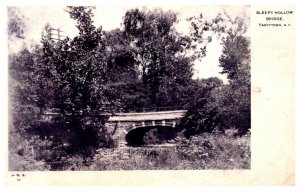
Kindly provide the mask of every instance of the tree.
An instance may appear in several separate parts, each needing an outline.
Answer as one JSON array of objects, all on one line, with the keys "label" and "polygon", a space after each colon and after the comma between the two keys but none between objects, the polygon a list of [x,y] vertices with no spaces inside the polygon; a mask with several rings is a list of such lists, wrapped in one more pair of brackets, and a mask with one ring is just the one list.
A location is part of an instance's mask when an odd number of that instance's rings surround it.
[{"label": "tree", "polygon": [[105,61],[105,44],[102,39],[103,33],[101,27],[97,28],[93,25],[92,16],[92,7],[68,7],[67,10],[71,17],[77,21],[77,27],[79,31],[79,35],[71,39],[67,37],[63,40],[56,42],[50,39],[46,36],[42,39],[43,47],[43,57],[44,63],[47,67],[46,73],[47,77],[51,79],[55,97],[52,100],[51,107],[60,109],[61,113],[65,119],[63,129],[70,133],[66,139],[73,151],[80,151],[87,153],[86,149],[90,147],[96,147],[110,145],[111,141],[108,136],[103,134],[108,134],[104,126],[106,117],[100,115],[108,108],[110,108],[114,100],[108,97],[103,93],[107,92],[105,84],[107,77],[107,64]]},{"label": "tree", "polygon": [[9,111],[10,115],[9,128],[9,170],[28,170],[37,169],[39,170],[45,168],[44,166],[35,166],[36,160],[30,149],[35,150],[37,147],[36,139],[32,139],[32,135],[31,132],[33,128],[37,126],[39,118],[40,109],[44,107],[44,101],[40,99],[39,95],[42,89],[39,85],[40,69],[38,62],[38,57],[40,50],[38,46],[34,45],[30,49],[24,45],[20,51],[9,55],[8,65],[9,77]]},{"label": "tree", "polygon": [[[223,52],[219,60],[220,61],[220,65],[222,68],[222,72],[220,73],[224,73],[227,74],[228,79],[232,81],[244,81],[244,83],[248,83],[249,85],[249,75],[250,77],[249,69],[250,57],[249,44],[249,40],[246,38],[242,36],[235,36],[234,34],[230,34],[223,43]],[[234,83],[236,82],[231,82]]]},{"label": "tree", "polygon": [[124,35],[124,31],[118,29],[110,31],[106,31],[104,32],[105,52],[105,61],[107,66],[106,85],[109,90],[115,90],[110,92],[105,95],[109,95],[110,98],[118,101],[118,110],[127,111],[140,106],[135,103],[140,101],[140,85],[140,71],[134,56],[135,51],[129,44],[128,39]]},{"label": "tree", "polygon": [[167,105],[174,106],[177,102],[171,94],[175,86],[181,84],[181,85],[188,84],[191,79],[192,73],[192,61],[195,59],[189,55],[188,52],[191,47],[191,41],[189,37],[181,35],[175,30],[174,26],[177,21],[177,15],[171,11],[165,12],[161,10],[157,9],[150,11],[135,9],[126,12],[123,22],[125,35],[129,40],[130,45],[134,51],[134,57],[141,69],[142,82],[149,92],[150,92],[151,102],[155,106],[163,106]]},{"label": "tree", "polygon": [[238,130],[238,134],[242,135],[246,133],[251,127],[251,118],[250,97],[249,88],[242,86],[238,88],[234,88],[230,85],[225,85],[219,89],[212,92],[212,96],[214,100],[214,105],[218,106],[217,110],[218,112],[218,129],[222,131],[233,128]]},{"label": "tree", "polygon": [[230,20],[232,26],[227,31],[226,36],[222,37],[223,53],[219,59],[220,63],[220,67],[222,67],[222,72],[220,73],[227,74],[228,79],[231,81],[231,84],[237,83],[250,85],[250,42],[249,38],[244,35],[247,29],[246,25],[242,19],[237,17],[234,21]]},{"label": "tree", "polygon": [[237,17],[236,19],[232,20],[232,27],[227,30],[227,35],[222,40],[223,50],[222,54],[219,59],[222,69],[222,73],[226,73],[231,85],[224,89],[226,97],[222,99],[222,103],[226,103],[226,105],[222,105],[223,111],[221,114],[223,115],[221,123],[223,127],[232,128],[237,128],[240,134],[244,134],[250,129],[251,125],[251,92],[250,69],[250,40],[245,34],[247,27],[243,19]]},{"label": "tree", "polygon": [[31,51],[25,46],[18,53],[9,55],[9,83],[10,105],[10,111],[13,118],[15,128],[18,129],[19,133],[24,133],[34,122],[37,118],[37,115],[44,106],[45,103],[41,100],[40,101],[39,92],[42,89],[38,86],[39,82],[39,67],[37,57],[39,50],[37,47]]},{"label": "tree", "polygon": [[136,82],[138,79],[139,71],[134,55],[135,50],[131,47],[129,45],[128,39],[124,35],[124,31],[117,29],[110,31],[104,31],[104,38],[106,50],[106,59],[108,71],[108,83],[129,82]]},{"label": "tree", "polygon": [[[222,99],[222,103],[226,103],[226,105],[222,105],[223,111],[223,121],[221,121],[224,127],[233,127],[239,130],[239,133],[242,134],[246,133],[251,127],[251,99],[250,64],[250,59],[249,40],[245,37],[231,34],[225,39],[223,53],[220,58],[220,65],[223,69],[222,73],[226,73],[230,81],[230,86],[224,90],[226,97]],[[232,102],[227,102],[230,100]]]}]

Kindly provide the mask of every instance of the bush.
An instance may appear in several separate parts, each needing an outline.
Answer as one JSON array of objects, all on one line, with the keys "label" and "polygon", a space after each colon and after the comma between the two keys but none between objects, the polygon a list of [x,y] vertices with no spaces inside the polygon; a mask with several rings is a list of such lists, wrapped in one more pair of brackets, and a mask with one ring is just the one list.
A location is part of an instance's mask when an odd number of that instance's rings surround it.
[{"label": "bush", "polygon": [[188,110],[185,116],[181,121],[179,127],[185,130],[185,135],[188,137],[206,132],[211,132],[215,130],[219,130],[223,132],[228,129],[234,129],[238,130],[238,135],[244,135],[250,130],[251,126],[251,117],[250,94],[250,86],[242,84],[222,85],[216,78],[210,78],[199,81],[199,91],[194,95],[194,99],[189,105]]},{"label": "bush", "polygon": [[181,139],[177,149],[179,153],[182,160],[187,160],[191,161],[195,163],[194,167],[198,167],[198,169],[249,169],[250,167],[251,152],[250,147],[250,134],[246,134],[245,136],[236,138],[227,136],[223,134],[217,133],[203,133],[203,134],[191,137],[190,139]]},{"label": "bush", "polygon": [[35,143],[39,142],[40,141],[36,141],[37,137],[33,137],[32,139],[28,140],[24,139],[20,134],[15,133],[11,133],[10,135],[9,142],[9,170],[12,171],[37,171],[50,170],[51,168],[50,166],[46,164],[46,162],[41,159],[41,154],[48,155],[47,152],[41,150],[36,147],[35,148]]},{"label": "bush", "polygon": [[[79,157],[80,156],[85,160],[92,159],[95,154],[96,149],[103,147],[114,147],[114,142],[101,121],[102,119],[93,118],[92,121],[90,117],[79,120],[80,124],[77,124],[74,128],[75,121],[70,121],[72,120],[60,117],[56,117],[49,121],[37,121],[29,125],[21,133],[20,129],[14,129],[15,126],[11,126],[11,130],[9,136],[9,154],[10,170],[64,170],[74,163],[72,161],[74,160],[73,156]],[[15,125],[21,125],[27,119],[14,119]]]},{"label": "bush", "polygon": [[206,79],[199,80],[195,88],[198,90],[193,96],[193,100],[189,103],[188,110],[185,116],[181,120],[179,126],[180,128],[185,130],[184,133],[186,137],[188,137],[206,132],[211,132],[217,127],[218,123],[218,105],[215,104],[215,101],[211,94],[212,90],[219,89],[222,85],[222,81],[217,78],[210,78]]}]

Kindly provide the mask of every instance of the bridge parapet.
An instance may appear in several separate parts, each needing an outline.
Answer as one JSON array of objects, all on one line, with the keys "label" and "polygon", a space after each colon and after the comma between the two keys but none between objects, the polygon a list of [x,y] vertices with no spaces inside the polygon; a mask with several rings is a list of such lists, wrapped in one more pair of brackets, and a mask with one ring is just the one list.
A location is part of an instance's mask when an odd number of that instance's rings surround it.
[{"label": "bridge parapet", "polygon": [[122,122],[131,121],[144,121],[155,120],[180,119],[185,115],[186,111],[187,110],[177,110],[175,111],[169,111],[151,112],[132,113],[117,113],[113,116],[111,116],[108,120],[108,122],[114,122],[118,121]]}]

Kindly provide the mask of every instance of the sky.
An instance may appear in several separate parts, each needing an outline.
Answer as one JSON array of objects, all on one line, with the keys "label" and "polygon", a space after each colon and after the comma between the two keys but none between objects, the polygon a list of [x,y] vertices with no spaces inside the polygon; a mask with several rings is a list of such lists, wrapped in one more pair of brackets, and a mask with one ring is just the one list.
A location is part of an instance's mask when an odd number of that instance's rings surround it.
[{"label": "sky", "polygon": [[[70,18],[68,13],[64,11],[64,7],[60,6],[35,6],[37,7],[29,6],[25,7],[17,7],[24,14],[27,19],[26,23],[27,27],[26,34],[25,33],[26,39],[24,40],[28,45],[31,42],[40,42],[42,31],[46,23],[48,23],[55,28],[59,28],[63,31],[65,36],[74,37],[78,32],[75,26],[76,22]],[[204,6],[182,5],[173,5],[163,5],[158,7],[165,10],[171,10],[178,13],[179,23],[175,26],[177,31],[187,35],[189,31],[189,24],[186,20],[186,18],[199,15],[201,13],[208,18],[213,18],[219,13],[225,11],[232,17],[238,16],[244,18],[249,17],[249,7],[243,6]],[[121,27],[122,18],[127,10],[136,7],[142,8],[144,7],[150,10],[157,7],[152,5],[148,6],[124,5],[116,4],[112,5],[106,4],[101,4],[93,11],[95,16],[94,16],[93,20],[96,27],[102,26],[104,30],[110,30]],[[212,43],[207,46],[207,56],[200,61],[196,61],[194,64],[194,74],[193,78],[199,78],[218,77],[226,83],[227,81],[226,75],[219,73],[221,70],[218,59],[223,49],[217,39],[213,39]],[[10,47],[16,51],[22,43],[21,41],[15,41]]]}]

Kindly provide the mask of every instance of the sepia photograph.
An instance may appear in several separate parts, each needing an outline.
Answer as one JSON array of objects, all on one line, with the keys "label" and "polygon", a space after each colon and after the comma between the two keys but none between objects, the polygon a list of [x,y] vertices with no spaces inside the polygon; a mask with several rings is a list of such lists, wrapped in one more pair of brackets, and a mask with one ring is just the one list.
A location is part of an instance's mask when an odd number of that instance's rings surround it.
[{"label": "sepia photograph", "polygon": [[128,170],[220,170],[251,169],[251,60],[250,5],[232,5],[228,6],[214,5],[157,6],[101,5],[93,6],[67,6],[37,7],[7,6],[9,120],[8,127],[8,171],[105,171]]},{"label": "sepia photograph", "polygon": [[92,187],[119,187],[123,191],[123,186],[165,186],[172,191],[185,190],[193,186],[296,186],[296,180],[297,145],[296,114],[296,70],[296,6],[292,4],[267,3],[263,5],[248,1],[237,2],[225,1],[175,0],[171,2],[161,0],[127,1],[59,0],[43,1],[33,0],[29,1],[5,0],[1,22],[2,67],[0,76],[4,92],[2,99],[2,148],[4,181],[7,188],[20,186],[68,186],[79,191],[86,190],[85,186]]}]

